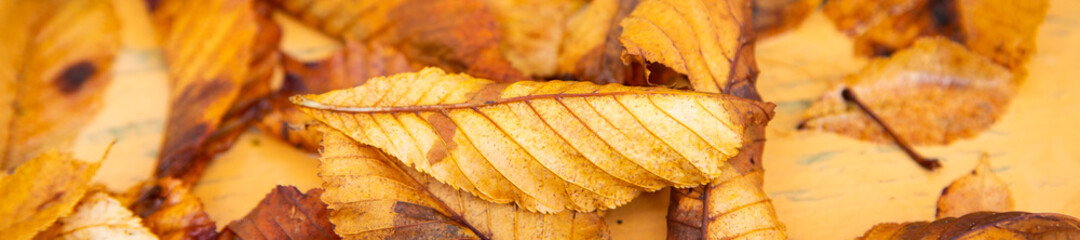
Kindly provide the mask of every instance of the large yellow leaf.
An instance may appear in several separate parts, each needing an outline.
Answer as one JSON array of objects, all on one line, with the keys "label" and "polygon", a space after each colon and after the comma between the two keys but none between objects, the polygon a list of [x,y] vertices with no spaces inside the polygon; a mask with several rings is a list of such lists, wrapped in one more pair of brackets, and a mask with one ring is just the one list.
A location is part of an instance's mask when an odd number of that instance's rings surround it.
[{"label": "large yellow leaf", "polygon": [[52,147],[62,148],[70,144],[80,128],[100,110],[100,96],[109,82],[112,62],[119,45],[119,22],[111,5],[106,0],[89,0],[63,1],[0,1],[0,27],[4,32],[0,37],[0,171],[9,172],[24,162]]},{"label": "large yellow leaf", "polygon": [[74,158],[69,154],[63,154],[53,150],[42,154],[20,166],[13,174],[0,179],[0,227],[0,235],[7,239],[29,239],[39,232],[44,230],[59,218],[70,213],[86,191],[90,180],[95,174],[101,162],[85,162]]},{"label": "large yellow leaf", "polygon": [[143,226],[140,219],[134,216],[130,210],[104,192],[92,192],[82,199],[76,207],[71,215],[60,219],[51,229],[56,232],[47,232],[35,237],[39,239],[139,239],[144,240],[159,239]]},{"label": "large yellow leaf", "polygon": [[607,239],[607,229],[601,216],[596,213],[581,213],[568,211],[557,214],[541,214],[528,211],[510,204],[491,203],[436,181],[427,175],[401,165],[375,148],[358,143],[336,131],[328,130],[324,138],[319,176],[325,181],[322,199],[331,210],[330,221],[335,224],[334,232],[348,239]]},{"label": "large yellow leaf", "polygon": [[446,183],[497,203],[515,202],[526,209],[544,212],[557,212],[567,209],[586,211],[611,208],[624,204],[643,191],[654,191],[666,186],[690,187],[703,184],[719,175],[724,161],[738,153],[740,147],[754,139],[747,139],[744,126],[764,123],[771,117],[772,105],[719,94],[696,93],[655,88],[635,88],[612,84],[599,86],[589,82],[519,82],[512,84],[499,84],[492,81],[445,73],[439,69],[429,68],[418,72],[373,79],[358,88],[335,91],[320,95],[305,95],[292,98],[303,111],[360,142],[377,147],[404,162]]},{"label": "large yellow leaf", "polygon": [[191,183],[198,178],[207,162],[215,153],[225,150],[246,126],[260,114],[255,105],[269,93],[269,79],[276,64],[280,29],[269,19],[270,7],[253,0],[164,0],[149,2],[152,16],[168,68],[170,92],[170,108],[163,142],[155,175],[159,177],[175,177]]},{"label": "large yellow leaf", "polygon": [[681,74],[687,75],[694,91],[734,93],[731,89],[753,88],[745,85],[752,85],[753,81],[744,81],[756,77],[757,68],[753,56],[753,27],[750,23],[751,0],[643,0],[621,23],[623,30],[619,38],[629,56],[639,56],[648,62],[659,63]]}]

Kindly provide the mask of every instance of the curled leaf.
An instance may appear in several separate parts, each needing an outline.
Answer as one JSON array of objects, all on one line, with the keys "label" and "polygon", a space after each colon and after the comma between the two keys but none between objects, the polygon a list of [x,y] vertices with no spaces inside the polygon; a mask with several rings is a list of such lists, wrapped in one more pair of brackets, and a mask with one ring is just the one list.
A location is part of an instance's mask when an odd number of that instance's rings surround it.
[{"label": "curled leaf", "polygon": [[93,192],[84,197],[76,207],[71,215],[62,218],[54,225],[55,231],[53,235],[43,236],[44,234],[37,236],[38,239],[147,239],[159,239],[141,224],[141,219],[133,216],[132,212],[115,199],[103,192]]},{"label": "curled leaf", "polygon": [[0,4],[0,28],[4,29],[4,33],[0,38],[0,127],[0,172],[10,172],[23,163],[51,148],[63,148],[70,145],[81,127],[98,112],[101,106],[101,96],[109,82],[113,59],[119,47],[119,21],[110,2],[102,0],[81,0],[77,1],[5,1]]},{"label": "curled leaf", "polygon": [[753,22],[756,34],[758,38],[766,38],[772,36],[797,28],[820,4],[823,0],[754,0],[753,13]]},{"label": "curled leaf", "polygon": [[156,235],[162,239],[214,239],[217,235],[215,224],[203,210],[203,206],[199,199],[190,192],[190,187],[185,185],[182,180],[171,178],[163,178],[156,181],[151,181],[139,186],[134,186],[129,195],[135,198],[128,201],[132,202],[130,208],[143,219],[143,223]]},{"label": "curled leaf", "polygon": [[[750,92],[757,70],[753,52],[753,28],[750,24],[751,0],[643,0],[630,15],[621,21],[623,31],[619,38],[625,49],[624,62],[634,61],[635,55],[645,61],[662,64],[680,74],[687,75],[690,83],[695,91],[734,94],[738,91]],[[761,97],[748,97],[755,100]]]},{"label": "curled leaf", "polygon": [[958,218],[952,217],[943,218],[930,222],[885,223],[876,225],[863,236],[858,238],[867,240],[886,239],[964,239],[1073,239],[1080,238],[1080,221],[1073,217],[1059,214],[1045,213],[1005,212],[1001,213],[989,212],[977,212],[964,215]]},{"label": "curled leaf", "polygon": [[508,204],[491,203],[441,183],[427,175],[403,166],[373,147],[363,145],[336,131],[328,130],[324,138],[319,176],[324,179],[326,192],[321,197],[331,210],[330,221],[336,225],[334,231],[347,239],[607,239],[607,229],[601,216],[596,213],[581,213],[569,211],[556,214],[544,214],[536,213]]},{"label": "curled leaf", "polygon": [[1006,183],[994,174],[990,167],[989,158],[985,153],[981,157],[978,164],[970,175],[966,175],[954,181],[947,187],[942,190],[942,194],[938,200],[936,218],[951,217],[958,217],[970,213],[982,211],[1004,212],[1012,210],[1014,203]]},{"label": "curled leaf", "polygon": [[277,50],[281,30],[269,19],[270,7],[254,0],[199,0],[193,1],[163,0],[151,2],[150,9],[168,68],[170,92],[170,109],[155,177],[173,177],[192,182],[200,176],[205,166],[213,155],[228,148],[250,122],[258,118],[261,113],[259,102],[269,94],[269,79],[277,62]]},{"label": "curled leaf", "polygon": [[483,0],[399,0],[377,1],[327,0],[271,0],[275,5],[309,25],[317,28],[330,35],[365,42],[375,42],[394,47],[408,57],[410,61],[422,66],[436,66],[452,72],[463,72],[471,75],[499,81],[509,81],[523,79],[522,73],[515,69],[500,51],[501,32],[494,16]]},{"label": "curled leaf", "polygon": [[557,212],[567,209],[586,211],[611,208],[624,204],[642,191],[654,191],[666,186],[693,186],[703,184],[720,173],[719,168],[726,159],[737,154],[740,146],[747,142],[744,125],[768,121],[773,106],[725,95],[687,92],[650,88],[635,88],[616,85],[597,85],[587,82],[520,82],[508,85],[462,75],[451,75],[430,67],[419,72],[372,79],[363,86],[316,95],[297,96],[292,99],[303,111],[360,142],[380,148],[401,161],[446,183],[497,203],[515,202],[526,209],[544,212]]},{"label": "curled leaf", "polygon": [[228,224],[222,232],[219,239],[341,239],[333,231],[333,226],[329,221],[329,211],[319,197],[324,192],[320,189],[313,189],[304,194],[295,187],[291,186],[279,186],[274,189],[249,213],[243,218]]},{"label": "curled leaf", "polygon": [[377,44],[363,44],[352,41],[346,41],[344,49],[327,58],[312,62],[304,62],[285,56],[281,67],[285,70],[285,78],[281,88],[274,92],[269,99],[270,110],[256,125],[265,132],[312,152],[317,151],[322,134],[309,127],[317,121],[301,112],[289,101],[288,97],[299,94],[321,93],[331,90],[354,87],[362,84],[370,78],[389,75],[413,70],[404,55],[390,48]]},{"label": "curled leaf", "polygon": [[947,144],[957,139],[971,137],[988,128],[1001,115],[1016,92],[1016,86],[1009,71],[985,58],[967,50],[962,46],[942,38],[929,38],[918,41],[911,49],[898,52],[888,59],[876,59],[859,72],[849,77],[845,85],[830,91],[809,107],[800,129],[819,129],[870,141],[885,143],[894,141],[872,119],[843,99],[841,92],[847,86],[870,109],[893,129],[897,135],[915,145]]},{"label": "curled leaf", "polygon": [[57,219],[70,213],[88,189],[88,184],[100,165],[100,162],[85,162],[74,158],[69,154],[58,152],[52,149],[30,160],[16,169],[13,174],[0,179],[0,204],[0,229],[0,237],[19,240],[30,239],[36,234],[51,226]]}]

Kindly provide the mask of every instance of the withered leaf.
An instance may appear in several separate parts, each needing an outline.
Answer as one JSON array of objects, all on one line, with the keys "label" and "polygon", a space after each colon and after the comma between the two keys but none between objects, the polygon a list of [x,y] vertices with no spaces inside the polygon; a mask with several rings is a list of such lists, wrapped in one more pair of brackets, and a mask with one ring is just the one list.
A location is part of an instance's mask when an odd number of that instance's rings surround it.
[{"label": "withered leaf", "polygon": [[133,187],[129,192],[129,197],[134,198],[126,202],[133,203],[129,207],[136,214],[143,218],[143,222],[150,231],[162,239],[214,239],[217,235],[215,224],[204,211],[203,206],[197,197],[190,192],[190,186],[186,185],[182,180],[166,177]]},{"label": "withered leaf", "polygon": [[585,8],[569,17],[567,21],[566,32],[559,51],[557,73],[561,76],[573,76],[578,79],[598,83],[617,83],[631,85],[645,85],[635,83],[643,81],[643,76],[635,76],[635,70],[622,62],[621,55],[624,49],[618,38],[621,34],[623,28],[618,24],[636,7],[640,0],[595,0],[588,4]]},{"label": "withered leaf", "polygon": [[51,148],[63,148],[70,145],[81,127],[98,112],[101,106],[101,96],[109,82],[113,59],[119,46],[119,21],[109,1],[101,0],[83,0],[79,1],[5,1],[0,4],[0,27],[4,32],[0,37],[0,127],[0,165],[0,172],[10,172],[23,163]]},{"label": "withered leaf", "polygon": [[103,192],[98,191],[90,193],[80,201],[71,215],[62,218],[52,227],[56,231],[49,235],[44,234],[37,235],[37,239],[146,239],[159,239],[141,224],[141,219],[133,216],[132,212],[118,201]]},{"label": "withered leaf", "polygon": [[977,212],[958,217],[948,217],[929,222],[885,223],[876,225],[863,236],[858,238],[867,240],[884,239],[958,239],[962,240],[971,239],[1075,239],[1080,238],[1080,221],[1073,217],[1059,214],[1045,213],[1005,212],[1001,213],[989,212]]},{"label": "withered leaf", "polygon": [[1013,210],[1014,202],[1006,183],[993,173],[989,161],[989,157],[984,153],[980,158],[979,163],[970,175],[966,175],[954,181],[948,186],[942,190],[942,194],[938,200],[936,218],[951,217],[958,217],[970,213],[982,211],[1001,212]]},{"label": "withered leaf", "polygon": [[659,63],[681,74],[687,75],[694,91],[717,93],[721,92],[734,94],[735,90],[752,88],[752,80],[757,73],[753,52],[753,28],[750,24],[751,0],[643,0],[621,23],[623,31],[619,38],[625,49],[624,62],[631,61],[635,55],[648,62]]},{"label": "withered leaf", "polygon": [[447,74],[436,68],[428,68],[419,72],[372,79],[360,87],[315,95],[296,96],[292,100],[306,113],[362,143],[378,147],[401,161],[450,185],[465,190],[486,200],[501,203],[515,202],[526,209],[543,212],[557,212],[567,209],[587,211],[612,208],[626,203],[643,191],[655,191],[666,186],[686,187],[700,185],[719,175],[724,161],[738,153],[740,147],[751,140],[746,137],[745,126],[768,121],[772,113],[772,105],[719,94],[699,93],[652,88],[635,88],[611,84],[602,86],[587,82],[522,82],[503,84],[458,74]]},{"label": "withered leaf", "polygon": [[709,183],[707,188],[672,189],[672,195],[668,213],[668,239],[787,239],[784,225],[778,221],[775,211],[770,200],[761,187],[764,175],[762,171],[756,171],[743,174],[731,165],[725,165],[720,176]]},{"label": "withered leaf", "polygon": [[341,133],[329,129],[324,138],[319,176],[323,178],[326,191],[321,197],[331,210],[330,221],[336,225],[335,232],[348,239],[607,239],[607,229],[601,216],[596,213],[581,213],[570,211],[554,214],[534,213],[510,204],[491,203],[441,183],[427,175],[403,166],[375,148],[358,143]]},{"label": "withered leaf", "polygon": [[344,49],[326,58],[313,62],[303,62],[283,55],[282,67],[285,72],[285,78],[281,88],[272,93],[269,100],[270,111],[255,125],[264,131],[285,141],[312,152],[317,151],[322,134],[308,127],[318,122],[300,111],[287,98],[299,94],[319,93],[361,85],[370,78],[389,75],[414,70],[402,54],[390,48],[377,44],[364,44],[346,40]]},{"label": "withered leaf", "polygon": [[36,234],[51,226],[57,219],[70,213],[86,192],[90,181],[100,166],[100,162],[86,162],[73,158],[70,154],[49,150],[30,160],[16,169],[13,174],[0,179],[0,204],[0,229],[0,236],[10,239],[30,239]]},{"label": "withered leaf", "polygon": [[413,62],[422,66],[436,66],[452,72],[463,72],[471,75],[499,81],[510,81],[522,79],[523,75],[504,57],[499,48],[502,35],[494,16],[483,0],[397,0],[375,1],[333,0],[271,0],[275,5],[309,25],[315,27],[328,34],[345,39],[352,39],[364,42],[376,42],[395,47]]},{"label": "withered leaf", "polygon": [[295,187],[291,186],[279,186],[274,189],[250,212],[246,216],[227,225],[218,239],[341,239],[333,231],[333,226],[329,221],[329,211],[326,205],[319,198],[323,191],[322,189],[313,189],[304,194]]},{"label": "withered leaf", "polygon": [[760,39],[776,35],[796,28],[821,4],[822,0],[754,0],[753,12],[752,16],[756,35]]},{"label": "withered leaf", "polygon": [[163,0],[154,2],[150,9],[168,68],[170,92],[170,106],[164,138],[155,177],[173,177],[192,182],[200,176],[205,166],[213,155],[228,148],[244,128],[261,114],[259,103],[269,94],[269,80],[276,65],[280,28],[269,19],[270,7],[255,0],[199,0],[193,1]]},{"label": "withered leaf", "polygon": [[500,48],[506,59],[517,69],[527,76],[551,76],[555,74],[559,48],[564,39],[568,17],[582,8],[585,2],[584,0],[485,0],[498,22],[498,26],[502,33]]},{"label": "withered leaf", "polygon": [[845,85],[828,92],[808,108],[801,129],[819,129],[861,139],[884,143],[893,141],[880,126],[858,109],[848,104],[841,96],[842,89],[848,87],[866,105],[891,127],[899,136],[913,144],[921,145],[936,144],[947,144],[957,139],[971,137],[988,128],[1001,115],[1016,92],[1017,86],[1008,70],[975,53],[970,52],[962,46],[942,38],[926,38],[916,42],[912,48],[898,52],[888,59],[875,59],[859,72],[849,77]]},{"label": "withered leaf", "polygon": [[953,0],[956,13],[956,23],[960,32],[955,37],[972,51],[988,57],[996,62],[1014,70],[1020,68],[1036,50],[1036,38],[1037,32],[1047,13],[1049,6],[1049,0]]}]

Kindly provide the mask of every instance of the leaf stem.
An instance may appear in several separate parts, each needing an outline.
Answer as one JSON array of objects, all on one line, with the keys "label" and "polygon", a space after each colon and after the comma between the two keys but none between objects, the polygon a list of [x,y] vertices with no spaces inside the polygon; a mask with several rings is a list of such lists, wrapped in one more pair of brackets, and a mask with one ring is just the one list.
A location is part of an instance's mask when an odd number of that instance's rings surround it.
[{"label": "leaf stem", "polygon": [[899,136],[882,120],[878,116],[859,100],[849,88],[845,87],[841,92],[842,97],[846,101],[852,102],[872,119],[881,126],[884,130],[906,154],[922,167],[927,170],[933,170],[942,166],[937,158],[927,158],[919,154],[904,140]]}]

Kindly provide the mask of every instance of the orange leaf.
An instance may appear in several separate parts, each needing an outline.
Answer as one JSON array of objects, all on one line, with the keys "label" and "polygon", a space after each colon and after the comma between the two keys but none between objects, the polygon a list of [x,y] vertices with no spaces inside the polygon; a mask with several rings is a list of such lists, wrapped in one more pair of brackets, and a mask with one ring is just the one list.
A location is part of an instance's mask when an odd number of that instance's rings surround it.
[{"label": "orange leaf", "polygon": [[186,186],[182,180],[171,178],[164,178],[154,181],[149,181],[140,186],[134,186],[127,196],[134,198],[130,207],[134,213],[143,218],[143,224],[161,239],[211,239],[217,236],[215,224],[204,211],[203,206],[199,199],[190,192],[190,186]]},{"label": "orange leaf", "polygon": [[633,68],[623,63],[621,59],[621,55],[624,49],[618,38],[623,28],[619,24],[641,0],[595,0],[590,3],[581,11],[571,16],[567,20],[566,33],[561,46],[558,58],[558,74],[572,76],[578,79],[602,84],[607,83],[615,83],[631,85],[645,85],[640,83],[642,76],[636,76]]},{"label": "orange leaf", "polygon": [[279,186],[274,189],[249,213],[244,218],[234,221],[226,226],[219,239],[341,239],[333,231],[333,226],[329,221],[329,213],[325,204],[319,198],[323,191],[319,189],[313,189],[303,194],[294,186]]},{"label": "orange leaf", "polygon": [[863,236],[857,239],[873,240],[878,239],[960,239],[964,240],[969,239],[1073,239],[1080,238],[1080,220],[1069,216],[1050,213],[1041,213],[1009,212],[1000,213],[988,212],[975,212],[958,218],[948,217],[929,222],[885,223],[876,225]]},{"label": "orange leaf", "polygon": [[1004,212],[1012,210],[1014,205],[1013,199],[1006,183],[994,174],[990,167],[989,158],[985,153],[980,158],[979,163],[970,175],[966,175],[954,181],[948,186],[942,190],[942,194],[938,200],[936,218],[951,217],[958,217],[970,213],[984,211]]},{"label": "orange leaf", "polygon": [[90,179],[96,174],[100,162],[85,162],[74,158],[69,154],[63,154],[51,149],[20,166],[13,174],[0,179],[0,204],[0,229],[0,235],[6,238],[19,240],[30,239],[36,234],[51,226],[57,219],[70,213],[87,190]]},{"label": "orange leaf", "polygon": [[753,15],[753,23],[758,39],[761,39],[776,35],[796,28],[819,6],[822,0],[754,0]]}]

